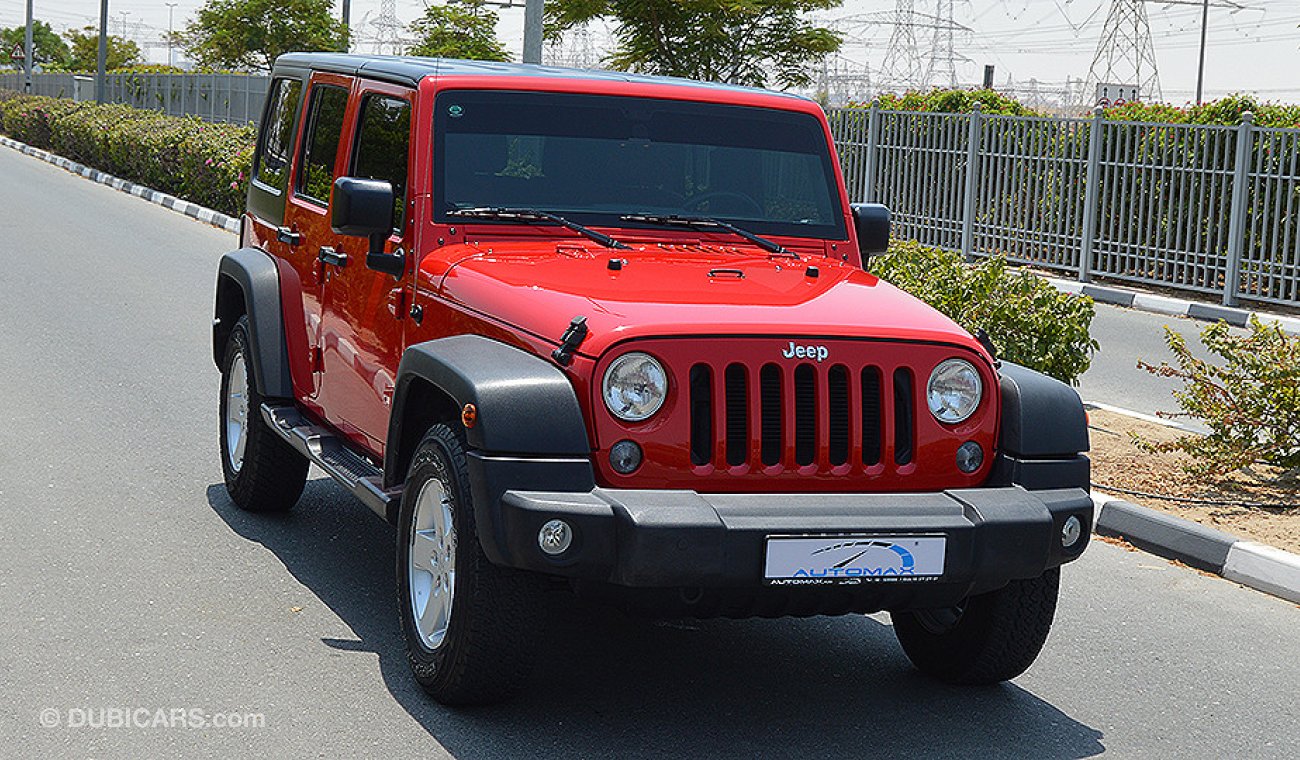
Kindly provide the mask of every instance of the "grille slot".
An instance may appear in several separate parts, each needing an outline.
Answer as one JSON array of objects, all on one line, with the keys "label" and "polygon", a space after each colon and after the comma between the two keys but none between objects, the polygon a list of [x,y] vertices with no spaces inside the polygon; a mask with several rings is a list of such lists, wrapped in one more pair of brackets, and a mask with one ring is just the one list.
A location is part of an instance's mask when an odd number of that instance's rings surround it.
[{"label": "grille slot", "polygon": [[714,439],[713,426],[712,374],[707,364],[697,364],[691,367],[689,378],[690,425],[691,431],[691,460],[693,465],[706,465],[712,460]]},{"label": "grille slot", "polygon": [[827,421],[830,465],[836,466],[845,464],[849,458],[851,429],[848,370],[842,365],[837,365],[831,368],[827,376],[828,404],[828,416]]},{"label": "grille slot", "polygon": [[748,460],[749,432],[748,424],[749,406],[748,384],[745,365],[734,363],[727,367],[724,374],[726,403],[726,458],[729,466],[739,466]]},{"label": "grille slot", "polygon": [[781,370],[777,365],[769,364],[763,367],[760,374],[761,414],[761,460],[764,466],[776,465],[780,462],[782,450],[783,407]]},{"label": "grille slot", "polygon": [[899,368],[893,373],[894,399],[894,424],[895,428],[894,459],[897,465],[906,465],[912,461],[914,450],[915,427],[914,423],[913,378],[909,369]]},{"label": "grille slot", "polygon": [[795,462],[801,466],[811,464],[815,460],[817,428],[816,370],[809,364],[802,364],[795,368],[794,377],[795,403]]},{"label": "grille slot", "polygon": [[867,367],[862,370],[861,377],[862,401],[862,460],[864,465],[872,466],[880,463],[883,437],[881,410],[881,371],[875,367]]}]

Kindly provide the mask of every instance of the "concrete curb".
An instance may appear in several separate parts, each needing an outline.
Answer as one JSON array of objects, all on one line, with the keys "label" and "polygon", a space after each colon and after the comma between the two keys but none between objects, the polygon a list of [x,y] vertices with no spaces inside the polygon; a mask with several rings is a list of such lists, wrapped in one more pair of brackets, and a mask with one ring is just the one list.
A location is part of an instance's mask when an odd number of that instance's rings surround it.
[{"label": "concrete curb", "polygon": [[1094,491],[1094,531],[1100,535],[1121,538],[1139,548],[1162,557],[1180,561],[1188,565],[1300,605],[1300,555],[1238,538],[1195,522],[1143,507]]},{"label": "concrete curb", "polygon": [[1153,313],[1175,316],[1184,316],[1199,320],[1214,321],[1223,320],[1234,326],[1245,327],[1253,314],[1266,324],[1270,322],[1277,323],[1285,333],[1300,335],[1300,317],[1292,317],[1240,308],[1227,307],[1110,286],[1104,286],[1050,277],[1043,277],[1060,292],[1091,296],[1095,301]]},{"label": "concrete curb", "polygon": [[216,211],[120,178],[4,136],[0,136],[0,144],[110,187],[135,196],[235,234],[239,234],[240,220]]}]

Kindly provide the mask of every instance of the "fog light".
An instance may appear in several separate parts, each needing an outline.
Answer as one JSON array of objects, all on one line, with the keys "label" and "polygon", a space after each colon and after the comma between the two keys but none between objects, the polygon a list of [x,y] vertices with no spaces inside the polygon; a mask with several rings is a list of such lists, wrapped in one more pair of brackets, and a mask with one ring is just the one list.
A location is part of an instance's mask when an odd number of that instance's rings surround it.
[{"label": "fog light", "polygon": [[973,473],[980,469],[983,462],[984,454],[981,446],[976,441],[967,441],[961,445],[957,451],[956,458],[957,467],[964,473]]},{"label": "fog light", "polygon": [[558,519],[553,519],[544,524],[538,534],[538,545],[544,553],[553,556],[561,554],[571,546],[573,538],[573,529],[565,522]]},{"label": "fog light", "polygon": [[1068,548],[1072,546],[1079,540],[1082,533],[1082,524],[1080,519],[1076,516],[1071,515],[1067,519],[1062,526],[1061,538],[1063,547]]},{"label": "fog light", "polygon": [[611,467],[620,474],[629,474],[636,470],[642,462],[643,456],[640,446],[632,440],[624,440],[616,443],[612,446],[609,455]]}]

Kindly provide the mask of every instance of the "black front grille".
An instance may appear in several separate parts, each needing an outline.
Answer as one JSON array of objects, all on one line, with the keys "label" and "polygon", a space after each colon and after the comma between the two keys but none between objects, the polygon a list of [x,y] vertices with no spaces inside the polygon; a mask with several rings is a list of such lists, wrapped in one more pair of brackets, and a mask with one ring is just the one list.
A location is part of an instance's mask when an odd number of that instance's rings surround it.
[{"label": "black front grille", "polygon": [[[812,363],[801,363],[792,369],[776,364],[765,364],[758,373],[756,394],[751,389],[748,367],[737,362],[719,368],[721,385],[715,386],[715,368],[700,362],[690,367],[688,385],[692,465],[741,466],[751,461],[756,442],[759,461],[751,464],[769,467],[782,463],[802,467],[816,463],[837,468],[859,458],[862,467],[880,466],[885,455],[886,411],[893,416],[892,464],[905,465],[914,459],[916,444],[915,379],[908,368],[897,369],[889,376],[890,386],[887,390],[881,368],[866,366],[856,373],[841,363],[825,369]],[[757,431],[750,412],[757,403]],[[719,462],[718,437],[724,442]],[[723,404],[719,417],[717,403]]]}]

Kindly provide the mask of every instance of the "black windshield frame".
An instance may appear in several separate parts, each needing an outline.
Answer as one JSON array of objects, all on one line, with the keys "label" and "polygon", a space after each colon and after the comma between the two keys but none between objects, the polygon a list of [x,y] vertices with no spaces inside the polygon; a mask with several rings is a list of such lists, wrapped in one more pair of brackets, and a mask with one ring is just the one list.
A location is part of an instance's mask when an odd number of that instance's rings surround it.
[{"label": "black windshield frame", "polygon": [[[591,138],[607,143],[661,145],[686,151],[715,149],[755,151],[755,155],[780,157],[799,162],[806,178],[801,187],[811,198],[802,202],[815,208],[811,219],[778,219],[764,212],[732,213],[710,210],[709,215],[737,224],[756,234],[841,241],[847,238],[838,170],[821,121],[808,112],[717,103],[631,96],[482,89],[448,89],[435,96],[433,125],[432,212],[435,223],[450,224],[467,221],[449,216],[447,145],[448,134],[499,139],[562,138],[572,140]],[[621,215],[666,212],[699,213],[681,209],[663,209],[616,196],[601,196],[620,205],[616,208],[599,209],[567,207],[565,203],[528,202],[589,227],[658,229],[662,226],[623,221]],[[452,198],[456,205],[518,205],[512,198]],[[616,178],[626,167],[602,165],[588,170]],[[512,222],[483,219],[474,223],[505,224]],[[772,187],[763,186],[764,197],[775,197]],[[464,116],[485,114],[477,123]],[[604,113],[613,118],[591,118]],[[709,193],[705,190],[687,202]],[[502,170],[490,176],[504,176]]]}]

